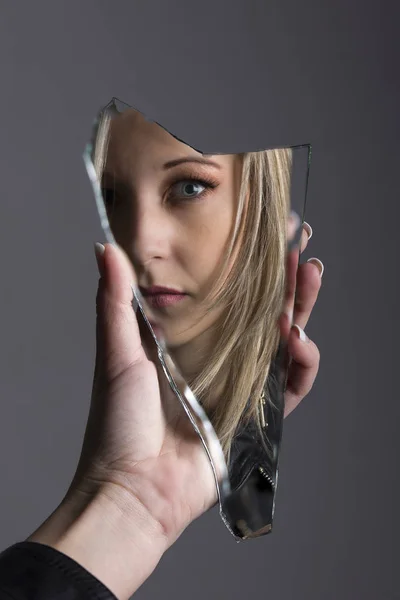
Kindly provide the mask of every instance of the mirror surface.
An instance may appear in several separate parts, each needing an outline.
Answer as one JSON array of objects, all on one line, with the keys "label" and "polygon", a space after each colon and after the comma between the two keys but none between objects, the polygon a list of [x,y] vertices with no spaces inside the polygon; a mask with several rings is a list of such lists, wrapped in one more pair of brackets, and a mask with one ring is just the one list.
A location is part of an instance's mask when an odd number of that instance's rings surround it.
[{"label": "mirror surface", "polygon": [[200,437],[214,470],[222,517],[229,530],[240,540],[267,534],[272,528],[284,410],[284,390],[288,360],[285,343],[291,327],[290,314],[293,307],[310,157],[310,145],[231,154],[205,154],[185,143],[129,105],[114,99],[98,113],[91,141],[84,152],[85,162],[94,190],[102,225],[107,241],[118,244],[130,259],[136,279],[134,293],[144,327],[153,335],[159,360],[170,384]]}]

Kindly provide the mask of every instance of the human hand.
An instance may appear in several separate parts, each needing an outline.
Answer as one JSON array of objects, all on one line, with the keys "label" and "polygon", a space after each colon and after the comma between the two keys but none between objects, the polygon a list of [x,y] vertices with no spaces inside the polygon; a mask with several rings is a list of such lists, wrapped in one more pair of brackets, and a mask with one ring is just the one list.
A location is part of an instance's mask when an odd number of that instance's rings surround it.
[{"label": "human hand", "polygon": [[217,493],[212,469],[201,441],[163,374],[159,376],[155,351],[157,347],[145,326],[140,336],[139,328],[141,315],[136,316],[132,306],[134,275],[130,262],[119,248],[106,244],[104,255],[98,259],[101,276],[97,298],[97,352],[91,404],[81,454],[74,478],[63,500],[54,512],[25,540],[50,546],[72,558],[100,580],[121,600],[127,600],[150,575],[164,553],[190,522],[216,503]]},{"label": "human hand", "polygon": [[[280,322],[282,337],[287,340],[290,360],[285,395],[285,417],[290,414],[310,391],[318,374],[320,358],[320,354],[317,345],[307,337],[304,331],[318,296],[321,285],[321,280],[324,268],[322,262],[316,258],[310,258],[306,263],[298,265],[299,247],[289,251],[287,261],[287,286],[283,313]],[[304,222],[300,245],[300,253],[304,253],[312,234],[312,228]],[[290,229],[292,222],[289,226],[289,238],[295,233]]]},{"label": "human hand", "polygon": [[101,275],[97,300],[97,353],[91,405],[81,456],[75,477],[71,485],[72,489],[89,495],[98,490],[120,502],[139,508],[142,515],[152,523],[155,534],[164,538],[167,547],[172,544],[189,523],[213,505],[217,500],[215,483],[210,463],[197,434],[163,374],[159,377],[154,342],[150,335],[140,335],[137,318],[132,306],[133,295],[131,286],[135,278],[132,266],[125,254],[117,247],[107,244],[103,255],[98,258]]}]

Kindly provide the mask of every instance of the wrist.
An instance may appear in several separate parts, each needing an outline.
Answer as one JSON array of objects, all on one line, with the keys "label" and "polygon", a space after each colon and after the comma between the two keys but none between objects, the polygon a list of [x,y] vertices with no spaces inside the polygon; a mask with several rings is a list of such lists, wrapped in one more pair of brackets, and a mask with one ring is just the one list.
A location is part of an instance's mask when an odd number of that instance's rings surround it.
[{"label": "wrist", "polygon": [[61,504],[39,529],[29,537],[28,541],[39,542],[50,546],[72,558],[103,583],[120,599],[129,599],[133,594],[151,574],[169,545],[158,524],[154,521],[140,502],[133,499],[129,492],[114,485],[108,485],[102,487],[91,495],[76,490],[69,492]]}]

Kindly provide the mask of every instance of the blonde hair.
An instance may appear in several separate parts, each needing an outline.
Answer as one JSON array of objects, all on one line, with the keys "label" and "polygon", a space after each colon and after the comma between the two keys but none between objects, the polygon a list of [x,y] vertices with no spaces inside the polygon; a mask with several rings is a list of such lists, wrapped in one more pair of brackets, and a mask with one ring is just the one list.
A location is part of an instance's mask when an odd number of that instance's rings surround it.
[{"label": "blonde hair", "polygon": [[[255,421],[258,427],[262,429],[262,412],[261,395],[266,392],[266,400],[271,402],[266,384],[272,362],[277,352],[280,338],[278,320],[282,310],[286,281],[287,222],[289,216],[292,152],[289,148],[243,153],[241,188],[235,226],[229,250],[214,288],[222,290],[217,294],[217,302],[226,306],[222,320],[218,340],[200,374],[190,384],[195,395],[200,399],[217,383],[220,372],[224,372],[224,385],[213,412],[212,421],[226,456],[228,456],[232,440],[240,422]],[[233,266],[228,275],[224,275],[235,249],[237,252]]]},{"label": "blonde hair", "polygon": [[[207,362],[201,371],[189,384],[193,392],[206,409],[211,390],[223,381],[222,391],[210,417],[220,440],[225,456],[229,458],[231,443],[239,424],[253,420],[262,430],[261,397],[265,391],[271,365],[278,349],[280,335],[278,321],[282,309],[286,279],[287,220],[289,216],[292,151],[289,147],[241,154],[242,172],[236,219],[226,255],[218,277],[208,298],[214,307],[218,305],[224,306],[224,312],[218,323],[220,333],[217,343],[210,351]],[[111,102],[101,113],[92,155],[94,167],[100,179],[104,169],[108,145],[111,119],[115,114],[119,114]],[[272,402],[267,393],[266,401]]]}]

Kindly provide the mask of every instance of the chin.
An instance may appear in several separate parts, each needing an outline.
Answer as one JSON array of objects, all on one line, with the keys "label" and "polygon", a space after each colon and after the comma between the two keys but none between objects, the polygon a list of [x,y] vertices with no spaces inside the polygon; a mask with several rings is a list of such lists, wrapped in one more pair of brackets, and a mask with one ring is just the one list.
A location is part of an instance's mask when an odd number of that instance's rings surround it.
[{"label": "chin", "polygon": [[168,350],[173,350],[181,346],[189,341],[193,338],[190,336],[185,336],[169,331],[165,331],[163,338]]}]

